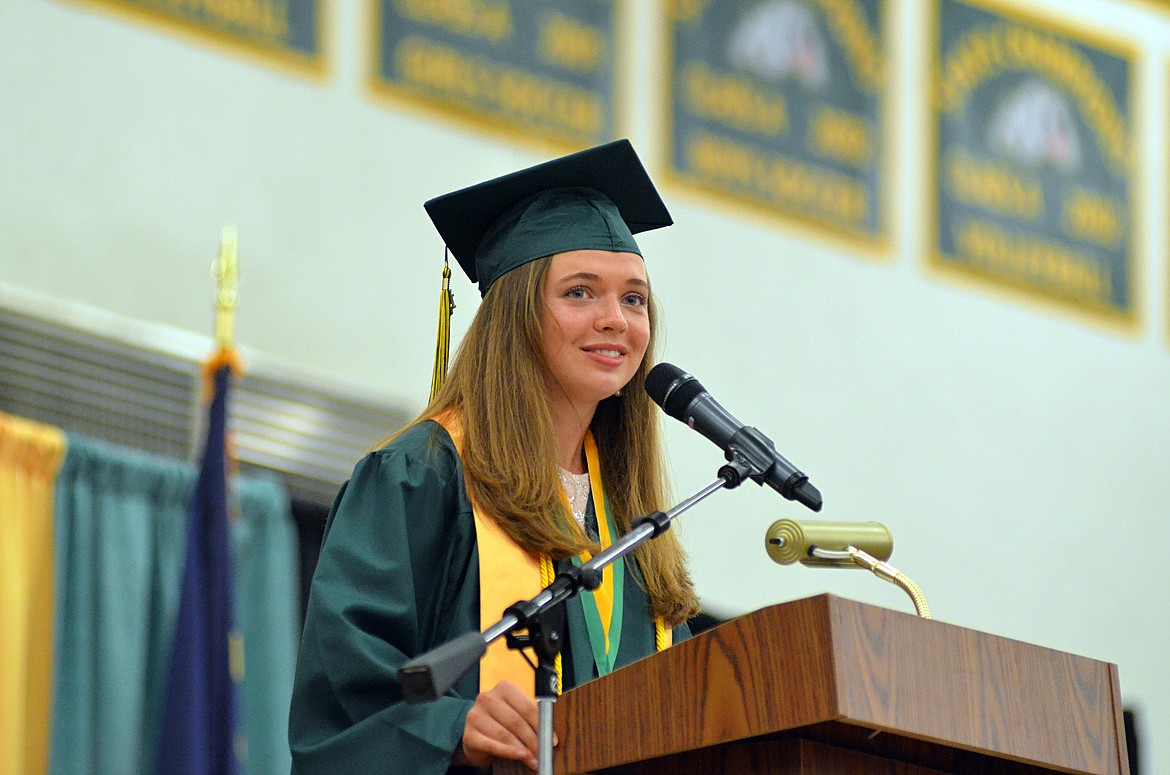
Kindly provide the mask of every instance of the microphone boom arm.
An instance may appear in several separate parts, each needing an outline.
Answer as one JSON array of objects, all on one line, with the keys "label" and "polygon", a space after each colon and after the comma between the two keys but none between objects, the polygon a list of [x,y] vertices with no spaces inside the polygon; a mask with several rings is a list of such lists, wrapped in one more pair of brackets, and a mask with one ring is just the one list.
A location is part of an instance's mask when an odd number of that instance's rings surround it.
[{"label": "microphone boom arm", "polygon": [[528,601],[520,601],[508,608],[500,620],[481,632],[470,632],[410,660],[398,668],[398,680],[405,700],[412,704],[433,701],[446,694],[463,675],[478,663],[490,643],[515,631],[525,629],[554,606],[578,594],[582,588],[593,589],[599,586],[602,569],[630,552],[643,542],[666,531],[671,521],[719,490],[736,488],[749,474],[749,470],[734,460],[719,469],[717,479],[666,512],[658,511],[642,517],[633,524],[629,532],[573,572],[559,573],[553,582]]}]

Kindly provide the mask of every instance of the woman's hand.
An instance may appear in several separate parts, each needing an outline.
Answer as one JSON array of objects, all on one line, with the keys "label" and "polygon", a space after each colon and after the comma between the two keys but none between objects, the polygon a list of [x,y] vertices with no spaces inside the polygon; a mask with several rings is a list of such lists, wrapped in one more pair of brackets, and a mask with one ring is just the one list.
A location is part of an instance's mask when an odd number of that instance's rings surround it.
[{"label": "woman's hand", "polygon": [[493,758],[523,761],[533,770],[537,769],[538,731],[538,710],[536,702],[526,695],[514,683],[502,681],[489,691],[479,694],[474,705],[467,715],[461,748],[454,759],[456,764],[468,764],[480,768],[487,768]]}]

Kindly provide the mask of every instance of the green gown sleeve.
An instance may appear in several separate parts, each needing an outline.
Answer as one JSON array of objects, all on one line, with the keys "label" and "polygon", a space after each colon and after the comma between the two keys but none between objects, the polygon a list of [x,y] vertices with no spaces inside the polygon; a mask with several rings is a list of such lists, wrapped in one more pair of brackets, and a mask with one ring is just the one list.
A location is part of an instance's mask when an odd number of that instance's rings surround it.
[{"label": "green gown sleeve", "polygon": [[478,670],[469,671],[446,697],[424,705],[405,705],[396,680],[396,669],[406,660],[466,632],[479,629],[478,567],[473,516],[466,494],[461,464],[447,434],[434,423],[425,423],[408,430],[392,444],[363,458],[334,504],[312,586],[298,660],[289,724],[294,775],[369,775],[394,771],[441,774],[447,771],[478,689]]}]

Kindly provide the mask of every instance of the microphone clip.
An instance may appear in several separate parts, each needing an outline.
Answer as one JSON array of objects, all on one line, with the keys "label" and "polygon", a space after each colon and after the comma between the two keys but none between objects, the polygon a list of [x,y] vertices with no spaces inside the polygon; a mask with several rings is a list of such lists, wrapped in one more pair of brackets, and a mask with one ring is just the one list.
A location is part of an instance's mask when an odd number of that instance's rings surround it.
[{"label": "microphone clip", "polygon": [[[767,482],[766,474],[775,466],[779,455],[773,443],[755,427],[743,426],[732,435],[727,445],[726,458],[734,464],[738,463],[748,477],[761,486]],[[793,473],[778,487],[771,485],[783,496],[791,500],[797,499],[798,489],[809,480],[808,476],[793,468]]]},{"label": "microphone clip", "polygon": [[[746,471],[746,475],[762,487],[765,483],[787,499],[801,503],[815,512],[821,510],[823,502],[820,493],[811,483],[808,476],[793,466],[778,453],[773,442],[755,427],[743,426],[733,434],[727,444],[726,458],[734,464],[738,462]],[[787,471],[791,472],[782,482],[779,478]]]},{"label": "microphone clip", "polygon": [[733,489],[739,486],[743,481],[752,477],[754,468],[738,454],[734,455],[730,454],[726,455],[729,462],[718,468],[717,475],[725,481],[724,488]]}]

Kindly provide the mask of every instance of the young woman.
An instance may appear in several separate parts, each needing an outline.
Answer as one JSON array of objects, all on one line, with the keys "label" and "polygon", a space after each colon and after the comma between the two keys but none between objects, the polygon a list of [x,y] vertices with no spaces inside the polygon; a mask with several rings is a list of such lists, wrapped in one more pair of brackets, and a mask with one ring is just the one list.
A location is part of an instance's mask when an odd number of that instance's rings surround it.
[{"label": "young woman", "polygon": [[[443,698],[423,706],[402,703],[395,670],[406,660],[472,630],[494,624],[509,604],[535,595],[562,564],[581,560],[627,531],[635,518],[666,506],[656,411],[642,387],[652,362],[656,319],[647,271],[632,233],[670,224],[669,216],[628,142],[620,140],[430,201],[428,210],[452,252],[485,296],[443,384],[421,416],[360,462],[335,503],[312,588],[294,689],[290,733],[295,773],[445,772],[455,766],[487,767],[494,758],[520,760],[535,768],[537,716],[531,668],[501,642]],[[606,571],[603,587],[566,602],[567,637],[560,663],[562,689],[570,688],[660,650],[687,633],[684,621],[698,609],[678,539],[669,531]]]}]

